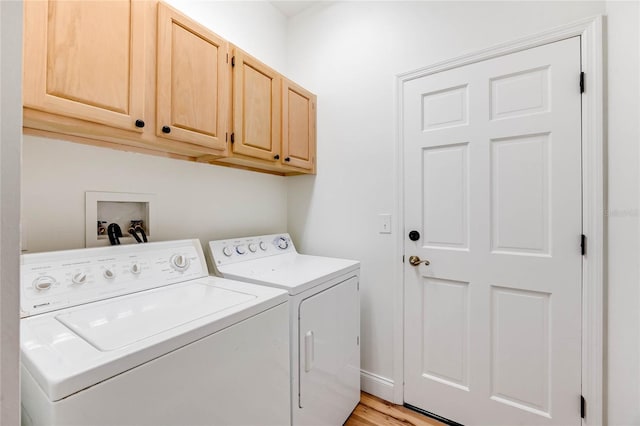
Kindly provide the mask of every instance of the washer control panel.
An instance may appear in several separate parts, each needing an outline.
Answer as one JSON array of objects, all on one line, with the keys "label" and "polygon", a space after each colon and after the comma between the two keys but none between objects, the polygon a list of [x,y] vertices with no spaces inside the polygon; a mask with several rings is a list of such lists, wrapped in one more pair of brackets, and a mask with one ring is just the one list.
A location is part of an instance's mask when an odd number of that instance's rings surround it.
[{"label": "washer control panel", "polygon": [[198,239],[126,245],[21,255],[21,316],[28,316],[63,308],[203,277],[209,275],[200,243]]},{"label": "washer control panel", "polygon": [[209,248],[214,264],[219,266],[281,254],[288,253],[297,253],[289,234],[276,234],[224,240],[210,241]]}]

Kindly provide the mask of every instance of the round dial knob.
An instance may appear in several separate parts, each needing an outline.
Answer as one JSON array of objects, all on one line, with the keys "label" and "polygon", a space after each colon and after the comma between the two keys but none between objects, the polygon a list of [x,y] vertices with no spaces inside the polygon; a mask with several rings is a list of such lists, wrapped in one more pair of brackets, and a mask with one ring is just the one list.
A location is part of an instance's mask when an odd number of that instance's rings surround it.
[{"label": "round dial knob", "polygon": [[287,248],[288,248],[288,242],[284,237],[280,237],[279,239],[278,237],[277,244],[278,248],[283,249],[283,250]]},{"label": "round dial knob", "polygon": [[230,247],[226,246],[225,246],[222,251],[225,256],[230,257],[232,255],[232,251]]},{"label": "round dial knob", "polygon": [[265,242],[263,241],[262,240],[259,244],[260,249],[264,251],[266,251],[267,250],[267,246]]},{"label": "round dial knob", "polygon": [[33,286],[35,290],[40,291],[45,291],[50,289],[55,283],[56,282],[54,278],[50,276],[43,276],[36,278],[33,283]]},{"label": "round dial knob", "polygon": [[103,273],[104,278],[110,280],[115,278],[115,273],[110,269],[105,269]]},{"label": "round dial knob", "polygon": [[236,252],[241,255],[242,255],[246,253],[246,249],[244,245],[239,245],[235,247]]},{"label": "round dial knob", "polygon": [[177,254],[172,256],[170,262],[172,267],[176,270],[182,272],[188,269],[190,264],[190,263],[189,259],[185,256],[180,254]]},{"label": "round dial knob", "polygon": [[87,282],[87,277],[86,273],[82,272],[78,272],[72,276],[72,280],[73,284],[80,285],[81,285]]},{"label": "round dial knob", "polygon": [[141,266],[137,263],[133,263],[130,268],[131,273],[137,275],[141,273]]},{"label": "round dial knob", "polygon": [[255,253],[257,250],[257,245],[252,243],[248,245],[248,248],[250,252]]}]

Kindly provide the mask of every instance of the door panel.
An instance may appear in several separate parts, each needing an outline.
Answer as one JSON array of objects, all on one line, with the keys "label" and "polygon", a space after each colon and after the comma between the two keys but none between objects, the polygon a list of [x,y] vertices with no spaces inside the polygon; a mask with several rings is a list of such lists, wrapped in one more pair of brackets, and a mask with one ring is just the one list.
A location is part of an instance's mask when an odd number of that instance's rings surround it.
[{"label": "door panel", "polygon": [[280,98],[281,78],[279,74],[270,68],[238,49],[234,47],[233,88],[233,128],[234,135],[233,152],[265,160],[275,161],[279,160],[281,136],[280,110],[281,106]]},{"label": "door panel", "polygon": [[581,336],[581,136],[579,79],[580,69],[580,39],[574,38],[416,79],[404,84],[404,113],[405,215],[406,231],[419,230],[422,238],[414,242],[406,239],[404,253],[430,260],[429,266],[405,264],[405,402],[464,424],[528,424],[557,425],[580,424]]},{"label": "door panel", "polygon": [[315,166],[316,126],[316,96],[291,81],[283,79],[282,100],[282,109],[283,113],[282,122],[283,127],[282,131],[283,163],[296,167],[312,170]]},{"label": "door panel", "polygon": [[358,279],[353,277],[301,302],[299,309],[299,334],[298,339],[300,360],[299,367],[299,408],[294,415],[294,423],[303,425],[310,424],[343,424],[360,399],[360,358],[359,341],[360,319]]},{"label": "door panel", "polygon": [[32,108],[124,129],[142,131],[134,125],[137,119],[144,120],[143,108],[145,64],[144,41],[144,11],[142,2],[117,0],[105,2],[60,1],[25,1],[24,74],[24,106]]},{"label": "door panel", "polygon": [[227,61],[228,45],[226,41],[199,24],[160,2],[158,8],[158,37],[157,124],[156,135],[170,139],[190,143],[224,151],[226,147],[227,131],[227,113],[230,95],[228,80],[229,68]]}]

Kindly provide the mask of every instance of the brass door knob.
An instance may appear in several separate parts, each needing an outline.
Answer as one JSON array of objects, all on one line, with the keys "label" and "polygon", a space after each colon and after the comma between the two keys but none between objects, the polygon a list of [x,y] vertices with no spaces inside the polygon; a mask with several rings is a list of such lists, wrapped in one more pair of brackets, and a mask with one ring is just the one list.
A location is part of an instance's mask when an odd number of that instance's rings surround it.
[{"label": "brass door knob", "polygon": [[422,260],[417,256],[410,256],[409,259],[409,263],[414,266],[417,266],[423,263],[427,266],[431,264],[430,263],[429,260]]}]

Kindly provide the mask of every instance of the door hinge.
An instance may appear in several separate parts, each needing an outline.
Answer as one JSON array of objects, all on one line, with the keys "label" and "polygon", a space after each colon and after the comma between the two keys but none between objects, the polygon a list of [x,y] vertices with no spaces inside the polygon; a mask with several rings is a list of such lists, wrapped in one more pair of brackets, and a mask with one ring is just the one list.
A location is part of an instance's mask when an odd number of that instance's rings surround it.
[{"label": "door hinge", "polygon": [[581,254],[584,256],[586,253],[586,246],[587,240],[586,242],[586,237],[583,233],[581,236],[581,241],[580,245],[581,249]]},{"label": "door hinge", "polygon": [[228,140],[228,132],[225,132],[225,142],[229,141]]},{"label": "door hinge", "polygon": [[235,141],[234,133],[231,133],[230,140],[231,143],[233,144]]},{"label": "door hinge", "polygon": [[357,346],[359,346],[359,336],[357,336]]},{"label": "door hinge", "polygon": [[402,258],[402,262],[405,263],[405,255],[403,255]]},{"label": "door hinge", "polygon": [[584,93],[585,91],[585,79],[584,81],[585,74],[586,73],[582,72],[580,74],[580,93]]},{"label": "door hinge", "polygon": [[232,56],[231,61],[232,68],[233,67],[235,67],[235,56]]},{"label": "door hinge", "polygon": [[586,416],[586,401],[583,395],[581,395],[581,417],[583,420]]},{"label": "door hinge", "polygon": [[227,52],[226,57],[226,63],[229,63],[229,55]]}]

